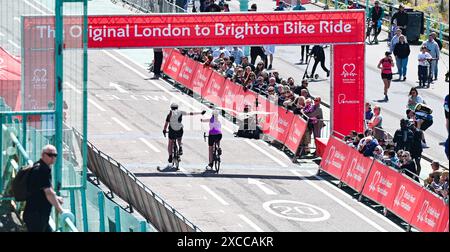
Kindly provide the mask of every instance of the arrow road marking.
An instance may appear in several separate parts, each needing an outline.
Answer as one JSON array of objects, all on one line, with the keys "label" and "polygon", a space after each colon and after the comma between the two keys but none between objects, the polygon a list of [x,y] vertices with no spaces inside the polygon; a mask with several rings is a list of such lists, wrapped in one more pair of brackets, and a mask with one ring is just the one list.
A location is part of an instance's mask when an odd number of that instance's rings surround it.
[{"label": "arrow road marking", "polygon": [[128,91],[124,89],[118,84],[111,82],[110,82],[109,86],[112,87],[116,88],[120,93],[129,93]]},{"label": "arrow road marking", "polygon": [[256,179],[254,179],[248,178],[248,184],[252,185],[252,184],[257,186],[258,187],[265,193],[268,195],[277,195],[277,193],[266,187],[266,184]]}]

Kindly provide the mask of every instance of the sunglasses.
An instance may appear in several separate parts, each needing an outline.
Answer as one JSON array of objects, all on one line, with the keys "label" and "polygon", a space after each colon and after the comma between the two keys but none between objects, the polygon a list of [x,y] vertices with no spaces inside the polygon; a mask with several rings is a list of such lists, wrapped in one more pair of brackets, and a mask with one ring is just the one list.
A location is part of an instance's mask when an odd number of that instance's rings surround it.
[{"label": "sunglasses", "polygon": [[50,157],[57,157],[58,154],[54,153],[44,153]]}]

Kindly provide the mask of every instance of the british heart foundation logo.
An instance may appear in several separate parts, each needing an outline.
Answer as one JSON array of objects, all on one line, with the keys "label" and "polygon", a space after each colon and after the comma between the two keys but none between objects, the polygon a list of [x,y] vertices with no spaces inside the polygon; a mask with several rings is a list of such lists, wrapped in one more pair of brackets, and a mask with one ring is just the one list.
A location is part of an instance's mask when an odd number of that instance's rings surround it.
[{"label": "british heart foundation logo", "polygon": [[357,78],[356,69],[356,65],[353,63],[347,64],[349,63],[344,63],[346,64],[343,64],[341,76],[343,77],[343,83],[348,84],[352,84],[356,83],[356,76]]}]

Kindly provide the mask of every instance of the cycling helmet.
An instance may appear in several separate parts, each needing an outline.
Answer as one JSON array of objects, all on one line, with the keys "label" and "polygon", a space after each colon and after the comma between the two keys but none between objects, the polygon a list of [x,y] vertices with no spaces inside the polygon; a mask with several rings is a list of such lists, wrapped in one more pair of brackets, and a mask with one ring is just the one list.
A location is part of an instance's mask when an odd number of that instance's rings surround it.
[{"label": "cycling helmet", "polygon": [[171,102],[170,108],[173,109],[178,109],[178,104],[174,102],[172,104]]}]

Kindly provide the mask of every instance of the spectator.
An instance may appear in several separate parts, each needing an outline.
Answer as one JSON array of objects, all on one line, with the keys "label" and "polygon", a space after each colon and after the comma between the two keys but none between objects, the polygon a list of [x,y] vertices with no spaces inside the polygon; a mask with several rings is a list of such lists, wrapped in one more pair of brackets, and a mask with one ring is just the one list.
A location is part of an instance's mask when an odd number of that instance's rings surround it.
[{"label": "spectator", "polygon": [[254,72],[256,75],[257,76],[258,76],[262,73],[265,68],[265,63],[262,61],[258,62],[258,63],[254,71]]},{"label": "spectator", "polygon": [[252,64],[248,62],[248,57],[244,56],[243,58],[242,56],[242,60],[241,64],[243,69],[245,69],[245,72],[249,71],[247,69],[247,67],[250,67],[250,71],[254,71],[255,70],[255,66]]},{"label": "spectator", "polygon": [[304,108],[306,104],[306,100],[305,97],[301,96],[298,96],[296,100],[296,107],[293,112],[295,113],[293,114],[301,115]]},{"label": "spectator", "polygon": [[427,105],[420,103],[418,104],[417,104],[414,111],[415,113],[415,118],[418,124],[417,127],[424,131],[428,129],[433,123],[433,116],[431,115],[432,111]]},{"label": "spectator", "polygon": [[419,87],[425,87],[425,86],[428,81],[428,89],[430,86],[430,80],[428,77],[428,67],[431,67],[430,62],[432,58],[431,54],[428,51],[427,46],[423,45],[421,47],[421,53],[419,53],[418,58],[418,69]]},{"label": "spectator", "polygon": [[430,34],[428,40],[423,43],[422,46],[423,47],[424,45],[427,49],[432,58],[430,66],[431,66],[431,75],[430,77],[431,79],[434,75],[434,80],[437,80],[438,68],[438,62],[440,54],[440,51],[438,43],[434,40],[435,34]]},{"label": "spectator", "polygon": [[348,9],[358,9],[360,8],[358,3],[357,0],[354,1],[350,0],[348,2],[347,10]]},{"label": "spectator", "polygon": [[248,11],[257,11],[257,4],[254,3],[254,5],[253,3]]},{"label": "spectator", "polygon": [[[265,65],[269,64],[268,65],[267,69],[270,70],[272,69],[273,60],[273,56],[275,51],[275,46],[273,45],[265,45],[267,46],[263,46],[264,51],[266,56],[265,58],[266,60]],[[268,62],[267,63],[267,58],[270,61]]]},{"label": "spectator", "polygon": [[254,65],[258,56],[261,58],[262,62],[267,62],[267,56],[266,56],[264,48],[260,46],[254,46],[250,48],[250,50],[251,64]]},{"label": "spectator", "polygon": [[224,3],[223,6],[223,10],[221,11],[226,12],[230,12],[229,4],[228,3]]},{"label": "spectator", "polygon": [[422,104],[426,104],[424,100],[418,93],[418,92],[417,88],[414,87],[410,89],[408,100],[407,108],[411,110],[415,110],[416,105],[420,103]]},{"label": "spectator", "polygon": [[153,72],[154,74],[152,78],[150,79],[159,79],[161,76],[161,69],[163,58],[163,53],[162,48],[153,48],[154,56]]},{"label": "spectator", "polygon": [[432,171],[429,175],[427,179],[424,180],[424,186],[432,185],[431,184],[432,182],[439,183],[439,180],[442,173],[442,169],[441,171],[439,162],[435,161],[434,160],[431,164]]},{"label": "spectator", "polygon": [[388,51],[385,52],[385,57],[380,60],[377,66],[381,71],[381,75],[384,85],[384,100],[386,103],[389,99],[388,98],[388,90],[389,90],[392,78],[392,69],[395,65],[391,56],[391,53]]},{"label": "spectator", "polygon": [[268,100],[274,103],[277,103],[278,99],[278,95],[276,94],[275,89],[273,86],[269,86],[267,90],[268,94]]},{"label": "spectator", "polygon": [[274,77],[276,81],[276,83],[281,83],[281,79],[279,75],[279,72],[277,71],[273,71],[272,74],[273,78]]},{"label": "spectator", "polygon": [[233,47],[233,50],[230,51],[230,55],[234,57],[236,65],[241,65],[242,59],[245,56],[243,50],[241,48],[237,47]]},{"label": "spectator", "polygon": [[58,213],[65,213],[69,211],[62,209],[63,199],[57,196],[52,187],[51,180],[52,182],[51,173],[51,166],[55,163],[57,154],[56,148],[52,145],[46,145],[42,150],[41,159],[34,164],[28,178],[28,188],[30,195],[27,199],[23,216],[24,221],[29,232],[50,232],[52,231],[49,225],[49,219],[52,207],[53,205]]},{"label": "spectator", "polygon": [[377,44],[378,44],[378,38],[377,38],[381,31],[381,27],[382,19],[384,15],[384,11],[379,5],[379,1],[377,0],[374,3],[374,7],[370,8],[369,15],[371,18],[373,26],[373,30],[374,28],[376,32],[375,31],[374,43]]},{"label": "spectator", "polygon": [[330,73],[330,71],[326,68],[325,63],[325,55],[323,47],[320,45],[316,45],[312,48],[311,52],[311,56],[313,56],[315,61],[313,67],[311,74],[309,77],[309,78],[313,78],[317,65],[320,63],[323,70],[327,73],[327,77],[329,77]]},{"label": "spectator", "polygon": [[313,124],[312,125],[313,132],[314,138],[320,138],[321,136],[321,131],[324,126],[323,119],[323,112],[321,106],[321,97],[318,96],[314,98],[314,109],[313,111],[309,113],[305,113],[309,118],[308,124],[309,123]]},{"label": "spectator", "polygon": [[219,47],[215,49],[212,53],[212,55],[214,59],[226,57],[230,57],[231,54],[230,53],[225,47]]},{"label": "spectator", "polygon": [[423,152],[422,143],[422,139],[424,138],[423,133],[424,132],[416,127],[416,122],[413,123],[410,123],[409,129],[412,131],[413,135],[413,140],[412,138],[410,153],[416,164],[417,170],[417,174],[420,175],[421,169],[421,164],[420,164],[422,152]]},{"label": "spectator", "polygon": [[293,7],[292,10],[297,11],[306,10],[306,8],[302,6],[301,0],[297,0],[296,2],[296,6]]},{"label": "spectator", "polygon": [[449,133],[449,95],[447,94],[444,100],[444,111],[446,122],[447,133]]},{"label": "spectator", "polygon": [[[366,136],[366,144],[365,144],[363,149],[362,152],[364,156],[369,157],[374,156],[374,153],[377,147],[379,147],[379,145],[377,139],[372,136],[368,136],[367,138]],[[383,153],[381,148],[381,154]]]},{"label": "spectator", "polygon": [[377,128],[382,129],[383,118],[381,114],[381,107],[380,107],[377,105],[375,105],[373,111],[374,114],[372,118],[369,122],[368,124],[368,128],[372,129]]},{"label": "spectator", "polygon": [[284,11],[287,7],[283,0],[280,0],[277,7],[273,10],[277,11]]},{"label": "spectator", "polygon": [[222,11],[221,7],[217,4],[216,5],[215,0],[209,0],[210,2],[210,4],[206,7],[205,12],[220,12]]},{"label": "spectator", "polygon": [[[408,58],[410,54],[410,49],[409,45],[406,40],[406,37],[402,34],[399,38],[399,42],[395,45],[394,52],[394,54],[396,58],[396,60],[398,71],[399,76],[398,81],[402,80],[404,81],[406,80],[407,66],[408,62]],[[402,78],[403,75],[403,80]]]},{"label": "spectator", "polygon": [[405,35],[406,35],[406,31],[408,22],[408,15],[405,10],[403,3],[400,3],[399,8],[399,10],[392,16],[391,20],[391,24],[395,23],[396,22],[398,28],[401,29],[402,34]]},{"label": "spectator", "polygon": [[372,110],[371,105],[369,102],[366,102],[365,105],[365,118],[366,124],[371,120],[374,114]]},{"label": "spectator", "polygon": [[410,177],[417,182],[421,183],[420,182],[417,175],[416,165],[412,159],[410,154],[408,151],[404,151],[402,155],[403,159],[403,161],[400,167],[400,168],[406,175]]},{"label": "spectator", "polygon": [[412,131],[408,128],[409,121],[406,119],[401,119],[400,122],[400,129],[396,130],[394,134],[393,141],[396,145],[395,146],[395,151],[402,150],[410,151],[414,136]]},{"label": "spectator", "polygon": [[430,35],[433,36],[434,41],[438,44],[439,48],[439,50],[442,50],[443,45],[441,41],[437,38],[437,36],[436,32],[431,32]]},{"label": "spectator", "polygon": [[396,43],[397,45],[399,41],[399,37],[403,34],[402,33],[401,29],[397,29],[394,36],[392,38],[390,42],[390,52],[395,54],[394,51],[394,47],[395,49]]},{"label": "spectator", "polygon": [[401,168],[400,167],[400,160],[397,155],[395,151],[393,150],[389,150],[388,152],[387,159],[385,161],[386,164],[397,169]]},{"label": "spectator", "polygon": [[383,148],[379,145],[375,147],[375,151],[374,149],[372,156],[373,154],[374,159],[381,161],[383,161],[384,157],[383,152]]}]

